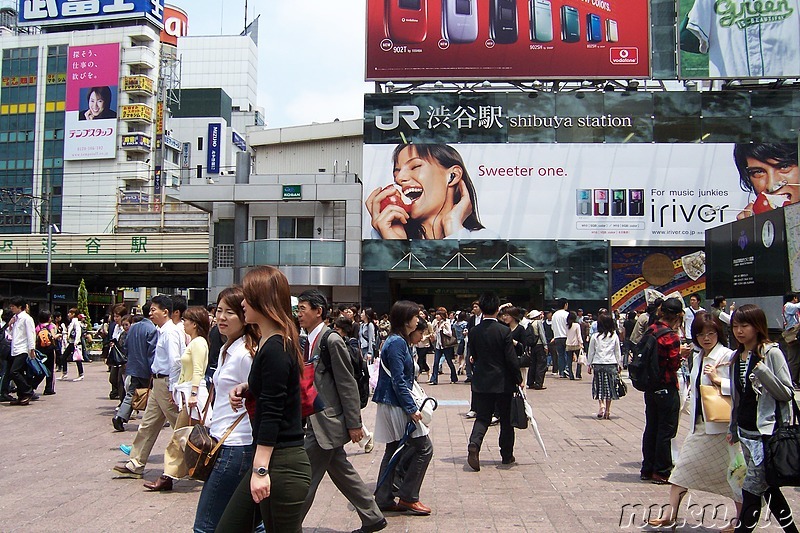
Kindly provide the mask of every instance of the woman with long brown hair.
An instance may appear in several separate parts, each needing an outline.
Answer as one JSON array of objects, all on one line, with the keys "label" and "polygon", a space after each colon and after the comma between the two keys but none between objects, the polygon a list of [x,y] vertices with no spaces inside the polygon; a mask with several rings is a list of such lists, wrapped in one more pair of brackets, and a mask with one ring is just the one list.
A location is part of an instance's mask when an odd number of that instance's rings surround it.
[{"label": "woman with long brown hair", "polygon": [[[199,418],[199,414],[203,409],[208,398],[208,394],[204,377],[208,359],[208,334],[210,327],[209,317],[204,307],[196,306],[186,310],[183,316],[184,330],[191,339],[180,359],[180,375],[176,383],[172,388],[172,400],[179,410],[174,430],[188,426],[193,418]],[[173,433],[173,437],[168,444],[164,454],[164,472],[156,481],[144,483],[145,488],[152,491],[168,491],[172,489],[173,480],[187,476],[187,467],[184,460],[183,449],[178,438],[178,434]]]},{"label": "woman with long brown hair", "polygon": [[275,267],[262,266],[249,271],[243,279],[243,302],[245,321],[258,326],[261,338],[248,380],[234,387],[228,396],[233,412],[238,412],[243,406],[245,394],[254,399],[255,413],[251,420],[256,447],[251,474],[244,477],[234,492],[217,527],[218,531],[251,531],[261,518],[267,531],[292,533],[302,531],[302,507],[311,482],[311,466],[303,446],[304,435],[301,420],[300,374],[303,364],[298,339],[298,331],[292,318],[290,289],[285,275]]},{"label": "woman with long brown hair", "polygon": [[220,333],[226,340],[220,351],[213,377],[214,397],[211,418],[207,422],[210,434],[218,441],[228,433],[218,453],[218,458],[208,479],[204,484],[198,503],[193,532],[198,533],[213,533],[233,493],[245,475],[249,474],[253,461],[252,430],[249,418],[232,410],[228,397],[233,388],[248,379],[259,340],[255,325],[246,323],[242,303],[244,295],[241,285],[234,285],[221,291],[218,296],[215,317]]}]

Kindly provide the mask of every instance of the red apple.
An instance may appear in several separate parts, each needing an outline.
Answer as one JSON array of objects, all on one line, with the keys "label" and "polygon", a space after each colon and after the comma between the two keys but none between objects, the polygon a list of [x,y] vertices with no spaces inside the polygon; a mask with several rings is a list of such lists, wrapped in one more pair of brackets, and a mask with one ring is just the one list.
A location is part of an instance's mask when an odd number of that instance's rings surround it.
[{"label": "red apple", "polygon": [[382,191],[390,189],[394,189],[395,192],[381,201],[380,206],[380,211],[383,211],[388,205],[396,205],[404,209],[407,213],[411,214],[412,201],[402,193],[402,192],[395,184],[390,184],[382,189]]}]

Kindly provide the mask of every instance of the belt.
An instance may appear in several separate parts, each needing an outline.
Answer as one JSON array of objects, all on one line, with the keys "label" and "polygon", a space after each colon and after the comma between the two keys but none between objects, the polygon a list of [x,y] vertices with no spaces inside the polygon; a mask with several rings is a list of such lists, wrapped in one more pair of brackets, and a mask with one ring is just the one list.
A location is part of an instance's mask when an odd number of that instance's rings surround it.
[{"label": "belt", "polygon": [[167,374],[153,374],[153,378],[156,379],[160,379],[169,378],[169,375]]}]

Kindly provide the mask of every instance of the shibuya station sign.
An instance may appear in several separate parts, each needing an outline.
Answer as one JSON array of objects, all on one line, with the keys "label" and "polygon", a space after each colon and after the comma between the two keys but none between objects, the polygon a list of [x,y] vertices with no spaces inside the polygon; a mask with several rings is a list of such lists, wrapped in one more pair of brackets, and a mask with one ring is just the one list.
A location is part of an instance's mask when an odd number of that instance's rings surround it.
[{"label": "shibuya station sign", "polygon": [[163,25],[164,9],[164,0],[18,0],[19,26],[28,26],[66,25],[72,23],[82,23],[99,21],[144,18],[148,18],[159,26]]}]

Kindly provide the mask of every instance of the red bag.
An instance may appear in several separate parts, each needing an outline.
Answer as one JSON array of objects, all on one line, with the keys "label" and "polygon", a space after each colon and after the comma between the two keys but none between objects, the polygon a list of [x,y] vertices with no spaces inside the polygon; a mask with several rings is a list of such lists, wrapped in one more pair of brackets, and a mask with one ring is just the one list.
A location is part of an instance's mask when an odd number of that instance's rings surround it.
[{"label": "red bag", "polygon": [[303,367],[303,373],[300,380],[301,394],[301,409],[303,418],[310,416],[324,409],[324,404],[316,389],[314,384],[315,368],[315,363],[305,363]]}]

